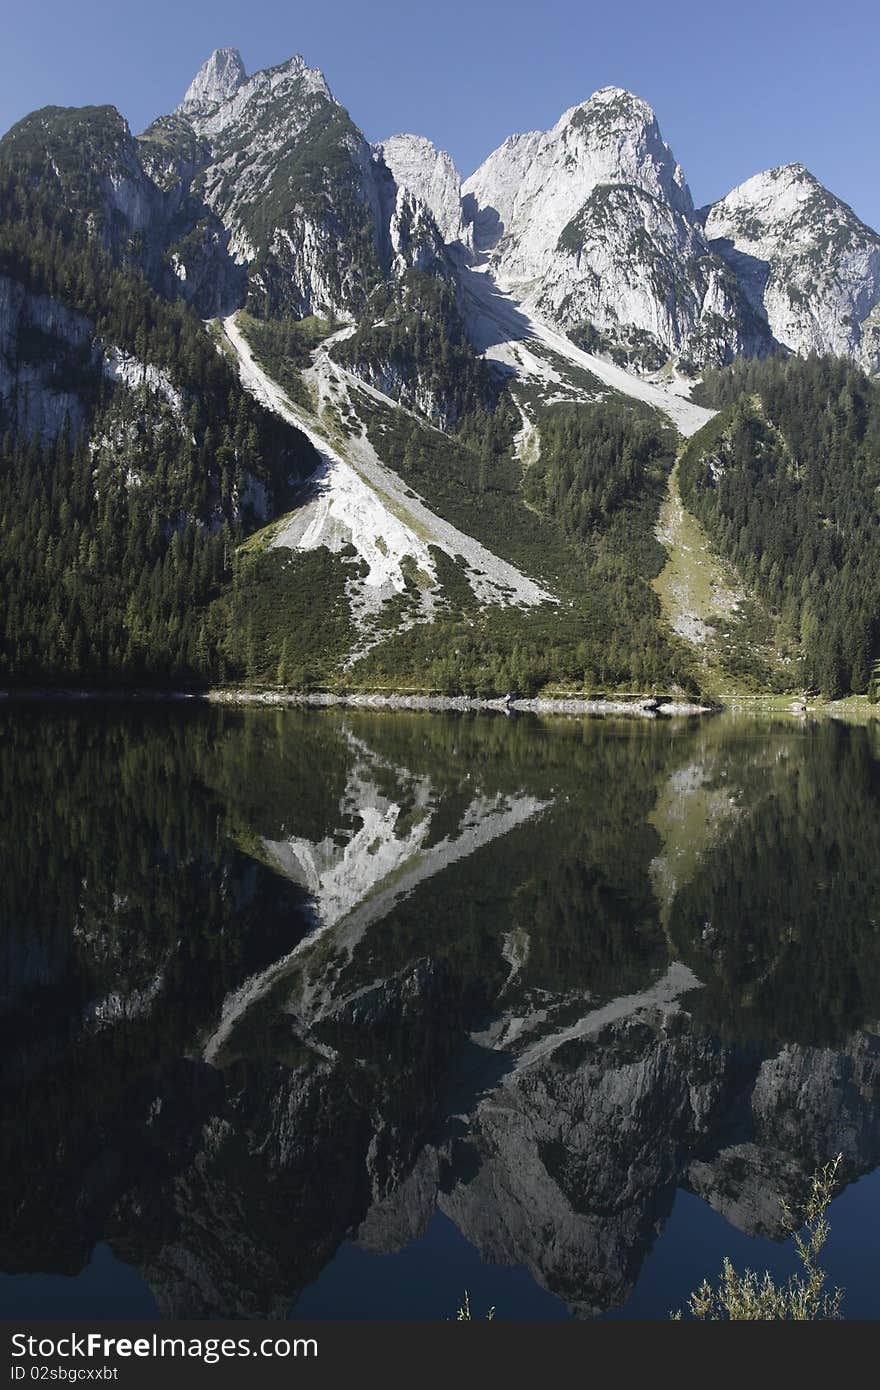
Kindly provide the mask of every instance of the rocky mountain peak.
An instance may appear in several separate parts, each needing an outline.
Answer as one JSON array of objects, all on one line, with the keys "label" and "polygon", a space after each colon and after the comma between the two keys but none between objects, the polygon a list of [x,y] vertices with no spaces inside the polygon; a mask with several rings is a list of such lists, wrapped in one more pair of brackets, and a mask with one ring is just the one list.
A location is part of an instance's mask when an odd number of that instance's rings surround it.
[{"label": "rocky mountain peak", "polygon": [[779,166],[771,172],[778,175],[787,175],[791,178],[799,180],[808,179],[814,182],[818,182],[815,178],[805,166],[799,162],[793,162],[782,166]]},{"label": "rocky mountain peak", "polygon": [[399,187],[406,189],[429,208],[445,241],[449,243],[461,239],[463,235],[461,207],[461,177],[451,157],[444,151],[438,151],[431,141],[425,137],[402,132],[372,147],[384,160]]},{"label": "rocky mountain peak", "polygon": [[566,111],[545,139],[561,143],[568,152],[572,146],[580,146],[589,165],[595,168],[596,182],[629,183],[668,203],[677,211],[688,217],[693,211],[693,205],[683,172],[663,138],[653,109],[645,100],[624,89],[612,86],[600,89],[585,102]]},{"label": "rocky mountain peak", "polygon": [[[211,138],[235,127],[241,137],[247,138],[247,131],[271,126],[275,134],[289,117],[296,121],[313,99],[328,101],[334,100],[323,73],[318,69],[309,67],[302,55],[298,54],[271,68],[259,71],[247,77],[238,50],[217,50],[200,71],[178,110],[199,134]],[[297,132],[291,127],[287,134],[292,135]]]},{"label": "rocky mountain peak", "polygon": [[801,163],[791,163],[751,176],[701,215],[713,249],[728,261],[757,312],[765,317],[776,339],[802,355],[813,351],[851,356],[871,373],[880,370],[880,236],[859,219],[850,207],[828,191]]},{"label": "rocky mountain peak", "polygon": [[580,104],[566,110],[551,130],[508,139],[466,182],[463,190],[484,245],[493,227],[496,245],[503,244],[511,278],[524,281],[541,274],[547,254],[599,185],[623,185],[638,189],[685,217],[693,215],[693,205],[683,173],[661,135],[653,110],[640,98],[618,87],[605,87]]},{"label": "rocky mountain peak", "polygon": [[601,114],[604,123],[617,125],[630,124],[656,124],[656,116],[650,105],[637,95],[617,86],[606,86],[593,93],[589,98],[566,111],[560,119],[559,125],[570,122],[576,113],[581,112],[597,117]]},{"label": "rocky mountain peak", "polygon": [[265,73],[256,75],[266,77],[272,90],[291,80],[303,85],[304,90],[310,94],[317,94],[333,100],[332,94],[322,71],[316,68],[310,68],[302,54],[296,54]]},{"label": "rocky mountain peak", "polygon": [[567,329],[579,332],[588,324],[592,342],[636,350],[644,366],[658,366],[669,356],[697,362],[721,360],[729,353],[761,350],[766,332],[750,333],[750,314],[738,300],[735,281],[709,253],[682,169],[663,138],[649,103],[620,87],[606,87],[564,113],[549,131],[510,138],[463,184],[463,206],[477,249],[488,254],[500,284]]},{"label": "rocky mountain peak", "polygon": [[230,98],[246,79],[246,70],[238,48],[225,47],[216,49],[201,67],[188,88],[183,101],[178,109],[184,112],[221,104]]},{"label": "rocky mountain peak", "polygon": [[705,219],[707,226],[729,215],[737,220],[738,209],[747,213],[753,235],[770,224],[780,225],[787,224],[812,202],[818,192],[824,192],[817,179],[800,163],[790,163],[755,174],[736,187],[724,198],[707,210]]}]

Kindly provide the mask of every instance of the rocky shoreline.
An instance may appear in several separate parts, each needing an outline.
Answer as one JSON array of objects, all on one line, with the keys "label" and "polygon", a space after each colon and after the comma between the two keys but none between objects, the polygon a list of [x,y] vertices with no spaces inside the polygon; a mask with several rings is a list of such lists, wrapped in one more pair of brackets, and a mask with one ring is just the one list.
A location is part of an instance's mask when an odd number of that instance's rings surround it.
[{"label": "rocky shoreline", "polygon": [[745,717],[791,715],[801,719],[824,716],[851,721],[880,718],[880,705],[853,708],[848,701],[816,702],[794,697],[781,703],[765,704],[760,697],[733,696],[720,703],[710,704],[645,695],[626,698],[579,697],[487,698],[478,697],[358,692],[296,692],[228,687],[192,691],[143,687],[121,687],[91,688],[37,686],[0,688],[0,702],[176,704],[197,703],[258,707],[338,707],[436,712],[457,712],[532,713],[541,715],[606,716],[648,719],[697,716],[724,712]]},{"label": "rocky shoreline", "polygon": [[390,695],[363,693],[338,694],[326,693],[290,694],[270,691],[212,690],[205,698],[214,703],[325,707],[340,706],[357,708],[444,712],[489,711],[493,712],[586,715],[608,715],[653,718],[660,716],[698,715],[714,712],[712,707],[685,701],[659,700],[650,696],[631,700],[591,698],[516,698],[509,696],[494,699],[468,696]]},{"label": "rocky shoreline", "polygon": [[438,712],[479,712],[614,716],[648,718],[701,715],[716,712],[716,707],[691,702],[660,699],[648,695],[632,699],[572,698],[516,698],[509,696],[493,699],[467,696],[389,695],[374,693],[303,693],[227,688],[193,692],[144,688],[75,689],[70,688],[36,687],[0,690],[0,698],[22,701],[160,703],[205,702],[225,705],[271,707],[340,707]]}]

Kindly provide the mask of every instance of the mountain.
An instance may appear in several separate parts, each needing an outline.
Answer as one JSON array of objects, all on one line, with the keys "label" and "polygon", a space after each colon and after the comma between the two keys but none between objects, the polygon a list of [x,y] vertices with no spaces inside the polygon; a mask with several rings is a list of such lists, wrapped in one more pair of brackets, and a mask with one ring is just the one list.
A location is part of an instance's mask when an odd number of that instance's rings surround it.
[{"label": "mountain", "polygon": [[619,344],[634,351],[644,366],[659,367],[670,355],[702,362],[722,362],[739,354],[767,351],[770,337],[748,307],[724,261],[711,251],[696,218],[684,174],[662,137],[653,111],[643,100],[612,86],[595,93],[590,100],[565,112],[551,131],[511,137],[463,185],[464,204],[473,222],[475,245],[487,252],[500,284],[590,344]]},{"label": "mountain", "polygon": [[76,109],[48,107],[20,121],[0,142],[0,169],[5,183],[4,228],[12,231],[19,222],[35,217],[63,225],[65,239],[98,245],[113,261],[141,269],[162,297],[181,295],[206,315],[228,299],[238,300],[240,276],[228,253],[228,238],[222,226],[192,191],[192,177],[206,153],[190,126],[172,122],[174,142],[167,135],[135,139],[118,111],[107,106]]},{"label": "mountain", "polygon": [[[297,486],[318,461],[305,437],[253,400],[228,359],[220,354],[186,295],[175,297],[165,255],[196,203],[180,180],[165,189],[149,177],[126,125],[111,107],[70,112],[54,107],[21,121],[0,143],[0,410],[3,432],[0,507],[10,522],[0,554],[0,643],[6,677],[20,679],[179,679],[207,674],[213,642],[209,607],[228,580],[230,553],[249,531],[288,506]],[[223,265],[222,228],[209,234]]]},{"label": "mountain", "polygon": [[179,144],[181,125],[206,145],[206,156],[194,186],[228,231],[232,258],[247,267],[248,302],[260,312],[295,314],[348,314],[361,309],[369,292],[392,271],[430,264],[442,255],[442,238],[404,190],[399,190],[385,165],[333,96],[322,73],[298,57],[247,78],[238,50],[217,50],[195,77],[173,119],[162,118],[147,131],[145,138]]},{"label": "mountain", "polygon": [[194,77],[178,110],[183,114],[193,117],[206,116],[216,112],[219,106],[229,100],[246,81],[247,74],[241,55],[236,48],[223,48],[214,51]]},{"label": "mountain", "polygon": [[461,177],[451,157],[444,151],[438,151],[430,141],[423,137],[409,134],[398,134],[372,147],[388,167],[398,185],[409,190],[429,208],[446,243],[469,240],[462,212]]},{"label": "mountain", "polygon": [[847,205],[828,192],[802,164],[791,164],[753,176],[700,214],[713,250],[729,262],[755,311],[765,317],[776,340],[802,356],[812,351],[851,357],[869,372],[880,372],[880,236],[864,224]]},{"label": "mountain", "polygon": [[[138,679],[397,689],[474,695],[653,688],[722,694],[733,680],[755,688],[865,689],[880,640],[872,604],[875,386],[857,370],[877,368],[880,239],[797,165],[757,177],[711,208],[695,211],[686,181],[645,101],[611,87],[566,112],[551,130],[510,137],[464,184],[451,158],[421,136],[403,133],[371,146],[318,71],[299,56],[249,76],[236,48],[215,50],[175,108],[136,137],[113,107],[46,108],[25,118],[0,140],[0,498],[11,520],[0,556],[7,603],[0,621],[0,669],[6,679]],[[725,478],[763,476],[772,458],[761,427],[728,409],[746,388],[764,392],[772,420],[777,377],[743,374],[740,363],[817,350],[851,357],[851,372],[803,375],[795,415],[814,423],[820,443],[808,456],[834,484],[810,489],[807,516],[799,473],[775,460],[778,513],[749,521],[750,554],[733,535],[733,513],[706,492],[705,467],[723,454]],[[771,554],[818,545],[818,595],[782,600]],[[727,574],[715,609],[688,571],[697,552]],[[838,433],[816,424],[830,388],[842,413]],[[692,437],[705,471],[675,463],[681,436]],[[817,660],[827,615],[840,657]],[[856,490],[847,485],[844,452],[859,449]],[[789,410],[782,430],[794,451],[800,426]],[[685,532],[700,523],[708,534],[695,550]],[[731,466],[720,431],[736,428]]]}]

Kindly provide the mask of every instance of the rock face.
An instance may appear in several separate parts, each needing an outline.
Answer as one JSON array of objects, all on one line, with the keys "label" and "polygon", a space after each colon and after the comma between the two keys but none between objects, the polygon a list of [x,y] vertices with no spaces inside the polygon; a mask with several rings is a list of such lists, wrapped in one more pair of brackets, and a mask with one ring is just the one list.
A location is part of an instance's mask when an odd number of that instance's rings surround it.
[{"label": "rock face", "polygon": [[[95,369],[99,351],[94,342],[94,325],[82,315],[76,314],[48,296],[35,294],[15,280],[0,274],[0,411],[25,435],[38,434],[45,439],[54,438],[67,420],[72,433],[80,428],[85,418],[83,403],[77,388],[77,377]],[[68,385],[59,386],[58,381],[65,377],[58,369],[63,362]],[[26,346],[37,342],[39,351]]]},{"label": "rock face", "polygon": [[164,295],[188,298],[203,316],[225,314],[244,303],[263,315],[360,317],[375,289],[414,268],[451,274],[449,245],[486,258],[498,284],[592,351],[610,352],[620,364],[651,370],[671,360],[697,366],[785,347],[849,355],[871,372],[880,369],[880,237],[797,163],[759,174],[707,209],[695,211],[684,173],[662,136],[654,112],[642,99],[617,87],[604,88],[563,114],[551,130],[510,136],[463,184],[451,157],[422,136],[400,133],[372,147],[333,95],[323,74],[299,56],[248,77],[238,49],[220,48],[202,65],[174,113],[159,118],[136,140],[113,107],[37,111],[3,137],[4,156],[34,158],[58,177],[58,197],[117,257],[135,259]]},{"label": "rock face", "polygon": [[194,115],[204,113],[229,99],[246,79],[246,70],[239,51],[234,48],[223,48],[214,51],[193,79],[179,108],[182,113]]},{"label": "rock face", "polygon": [[452,243],[467,238],[467,230],[462,217],[461,196],[461,177],[451,157],[444,151],[438,151],[427,138],[411,134],[398,134],[374,146],[376,153],[383,159],[399,187],[407,189],[429,209],[445,242]]},{"label": "rock face", "polygon": [[659,366],[669,355],[720,363],[741,352],[765,351],[769,337],[741,296],[735,277],[708,246],[697,220],[683,172],[663,140],[653,111],[643,100],[613,86],[564,113],[551,131],[511,137],[463,185],[465,211],[473,221],[475,245],[488,253],[501,283],[569,331],[591,326],[586,345],[595,346],[602,340],[635,347],[642,366]]},{"label": "rock face", "polygon": [[801,355],[812,351],[850,356],[870,372],[880,371],[880,238],[844,203],[833,196],[801,164],[790,164],[753,176],[702,213],[711,248],[729,262],[754,309],[765,317],[775,338]]},{"label": "rock face", "polygon": [[278,313],[352,316],[361,310],[370,291],[385,279],[411,267],[430,268],[443,253],[443,240],[417,190],[397,186],[380,153],[374,152],[330,90],[322,73],[298,55],[274,68],[246,77],[236,50],[218,50],[198,73],[176,115],[207,150],[195,188],[228,233],[230,250],[237,263],[248,268],[248,294],[251,301]]},{"label": "rock face", "polygon": [[510,137],[465,183],[463,193],[474,198],[477,209],[494,208],[499,218],[498,234],[505,242],[504,262],[510,276],[527,279],[542,268],[543,257],[554,247],[560,233],[582,207],[586,196],[596,185],[617,183],[637,186],[679,212],[689,216],[694,208],[684,175],[661,136],[654,113],[646,103],[622,89],[608,87],[594,94],[588,102],[565,111],[551,131]]}]

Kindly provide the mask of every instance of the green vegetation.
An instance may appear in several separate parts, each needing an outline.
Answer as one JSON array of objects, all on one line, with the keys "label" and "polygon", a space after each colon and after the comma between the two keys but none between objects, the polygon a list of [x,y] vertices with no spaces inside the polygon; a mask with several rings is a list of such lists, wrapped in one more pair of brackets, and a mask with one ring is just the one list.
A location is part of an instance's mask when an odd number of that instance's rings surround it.
[{"label": "green vegetation", "polygon": [[346,591],[346,583],[360,562],[352,555],[335,556],[323,547],[315,551],[295,552],[282,548],[237,556],[234,566],[231,589],[218,608],[223,609],[225,640],[221,654],[229,670],[254,683],[289,686],[302,691],[330,682],[346,658],[356,637]]},{"label": "green vegetation", "polygon": [[[114,263],[140,272],[159,293],[171,299],[183,298],[204,315],[213,314],[232,291],[244,285],[245,273],[227,255],[225,235],[218,217],[188,185],[193,172],[207,159],[207,147],[180,116],[161,118],[143,137],[133,138],[123,117],[111,106],[74,108],[47,107],[28,116],[0,139],[0,183],[3,223],[18,221],[24,214],[33,225],[35,204],[39,209],[36,220],[82,245],[89,242],[109,255]],[[87,313],[91,313],[91,279],[84,284]]]},{"label": "green vegetation", "polygon": [[[224,171],[211,197],[216,206],[235,206],[236,215],[257,252],[248,267],[248,309],[259,318],[302,316],[315,311],[311,286],[292,274],[293,252],[283,244],[288,237],[294,246],[301,245],[306,221],[314,225],[318,238],[338,251],[321,258],[330,302],[346,303],[359,310],[383,274],[372,211],[362,191],[362,172],[355,154],[364,139],[342,107],[299,82],[299,91],[284,83],[278,96],[262,105],[261,122],[274,147],[279,131],[287,131],[266,165],[259,135],[235,123],[215,138],[213,162]],[[243,194],[255,163],[261,172],[250,196]]]},{"label": "green vegetation", "polygon": [[[20,136],[0,142],[0,271],[33,295],[44,295],[83,315],[89,338],[81,349],[31,325],[26,308],[17,333],[20,359],[44,363],[52,387],[75,390],[85,413],[85,428],[78,439],[63,429],[54,444],[23,436],[12,414],[0,419],[0,519],[4,538],[0,559],[0,672],[5,680],[200,681],[215,679],[231,668],[224,650],[223,609],[211,607],[230,577],[234,546],[269,513],[288,510],[294,484],[313,468],[315,455],[306,438],[258,404],[241,386],[233,364],[216,350],[195,313],[183,303],[163,301],[135,266],[119,263],[90,231],[88,221],[56,197],[55,176],[27,158],[16,159]],[[100,352],[112,345],[161,372],[180,403],[152,387],[114,388],[101,372]],[[124,123],[105,114],[111,132],[122,138]]]},{"label": "green vegetation", "polygon": [[436,512],[470,535],[537,578],[545,578],[553,584],[572,564],[572,553],[555,527],[529,509],[521,495],[522,467],[513,456],[512,444],[516,423],[508,403],[494,414],[473,414],[458,434],[444,434],[411,414],[381,406],[364,395],[359,397],[356,406],[379,456],[419,493]]},{"label": "green vegetation", "polygon": [[205,488],[208,480],[197,473],[198,457],[160,493],[170,471],[168,459],[133,445],[122,463],[105,449],[95,461],[84,444],[71,450],[63,436],[54,449],[5,445],[0,453],[0,521],[5,533],[0,556],[0,672],[5,680],[159,681],[209,679],[217,637],[206,608],[223,579],[234,528],[227,522],[213,534],[187,518],[186,499]]},{"label": "green vegetation", "polygon": [[72,231],[77,225],[110,251],[134,259],[142,250],[132,238],[132,230],[124,216],[107,197],[106,180],[110,174],[128,174],[129,178],[142,173],[132,155],[134,144],[125,120],[112,105],[65,108],[50,106],[34,112],[19,122],[0,140],[0,224],[6,237],[10,215],[11,177],[18,181],[18,197],[23,203],[28,193],[58,222],[63,221]]},{"label": "green vegetation", "polygon": [[498,411],[508,429],[515,418],[506,395],[502,396],[502,380],[489,364],[477,357],[469,343],[458,307],[454,284],[442,276],[409,269],[397,283],[385,283],[374,291],[353,335],[334,346],[333,358],[405,405],[418,408],[424,416],[473,440],[486,431],[491,417]]},{"label": "green vegetation", "polygon": [[777,616],[781,637],[800,646],[803,683],[830,698],[867,691],[880,637],[877,596],[880,591],[880,389],[855,367],[837,358],[775,358],[764,362],[739,362],[719,372],[707,372],[700,393],[702,400],[721,407],[721,413],[691,440],[683,452],[680,469],[682,499],[703,524],[713,545],[732,562],[743,582]]},{"label": "green vegetation", "polygon": [[[748,1268],[743,1274],[736,1273],[729,1259],[725,1258],[717,1287],[713,1288],[706,1279],[690,1297],[687,1308],[694,1319],[711,1321],[756,1320],[835,1320],[841,1316],[843,1290],[826,1291],[826,1275],[818,1262],[830,1230],[826,1214],[832,1198],[842,1157],[838,1157],[813,1175],[810,1193],[799,1220],[783,1202],[783,1210],[803,1271],[794,1275],[783,1285],[776,1285],[767,1270],[761,1277]],[[681,1319],[680,1311],[674,1318]]]},{"label": "green vegetation", "polygon": [[568,335],[573,342],[584,351],[601,355],[607,354],[617,365],[624,367],[634,367],[638,370],[655,371],[664,366],[668,359],[668,352],[656,338],[646,330],[634,327],[626,327],[623,341],[619,341],[609,332],[600,330],[592,323],[585,321],[568,330]]},{"label": "green vegetation", "polygon": [[561,601],[530,610],[477,603],[463,568],[444,557],[439,563],[444,605],[436,621],[409,626],[370,651],[349,673],[360,682],[390,689],[411,688],[484,695],[531,693],[550,686],[568,690],[643,689],[676,683],[693,691],[688,650],[663,632],[660,605],[648,582],[662,568],[664,553],[652,535],[666,476],[674,458],[675,435],[648,410],[613,400],[592,405],[558,404],[539,412],[540,459],[525,469],[512,450],[514,420],[504,399],[492,415],[470,414],[453,437],[431,428],[411,415],[385,410],[366,400],[358,406],[378,453],[439,513],[548,587]]},{"label": "green vegetation", "polygon": [[311,409],[312,403],[300,374],[310,366],[312,350],[335,329],[335,324],[332,320],[311,316],[301,319],[287,318],[259,319],[243,311],[238,311],[237,322],[264,368],[283,388],[292,401],[307,409]]},{"label": "green vegetation", "polygon": [[[643,506],[653,513],[659,503],[675,453],[675,434],[652,411],[614,399],[586,406],[563,404],[547,412],[541,423],[541,455],[524,476],[527,500],[559,521],[565,534],[582,547],[595,548],[601,532],[604,543],[609,530]],[[648,571],[662,560],[662,552],[648,527],[635,523],[628,527],[630,543],[636,539],[640,552],[634,557],[639,568]],[[613,535],[608,543],[614,548]]]},{"label": "green vegetation", "polygon": [[747,596],[731,567],[713,551],[701,523],[681,504],[677,464],[671,473],[659,520],[658,535],[669,553],[665,567],[652,583],[662,603],[665,617],[675,631],[686,632],[692,646],[695,673],[705,694],[717,697],[754,690],[791,690],[800,685],[800,666],[791,650],[780,650],[777,620],[770,616],[765,606]]}]

